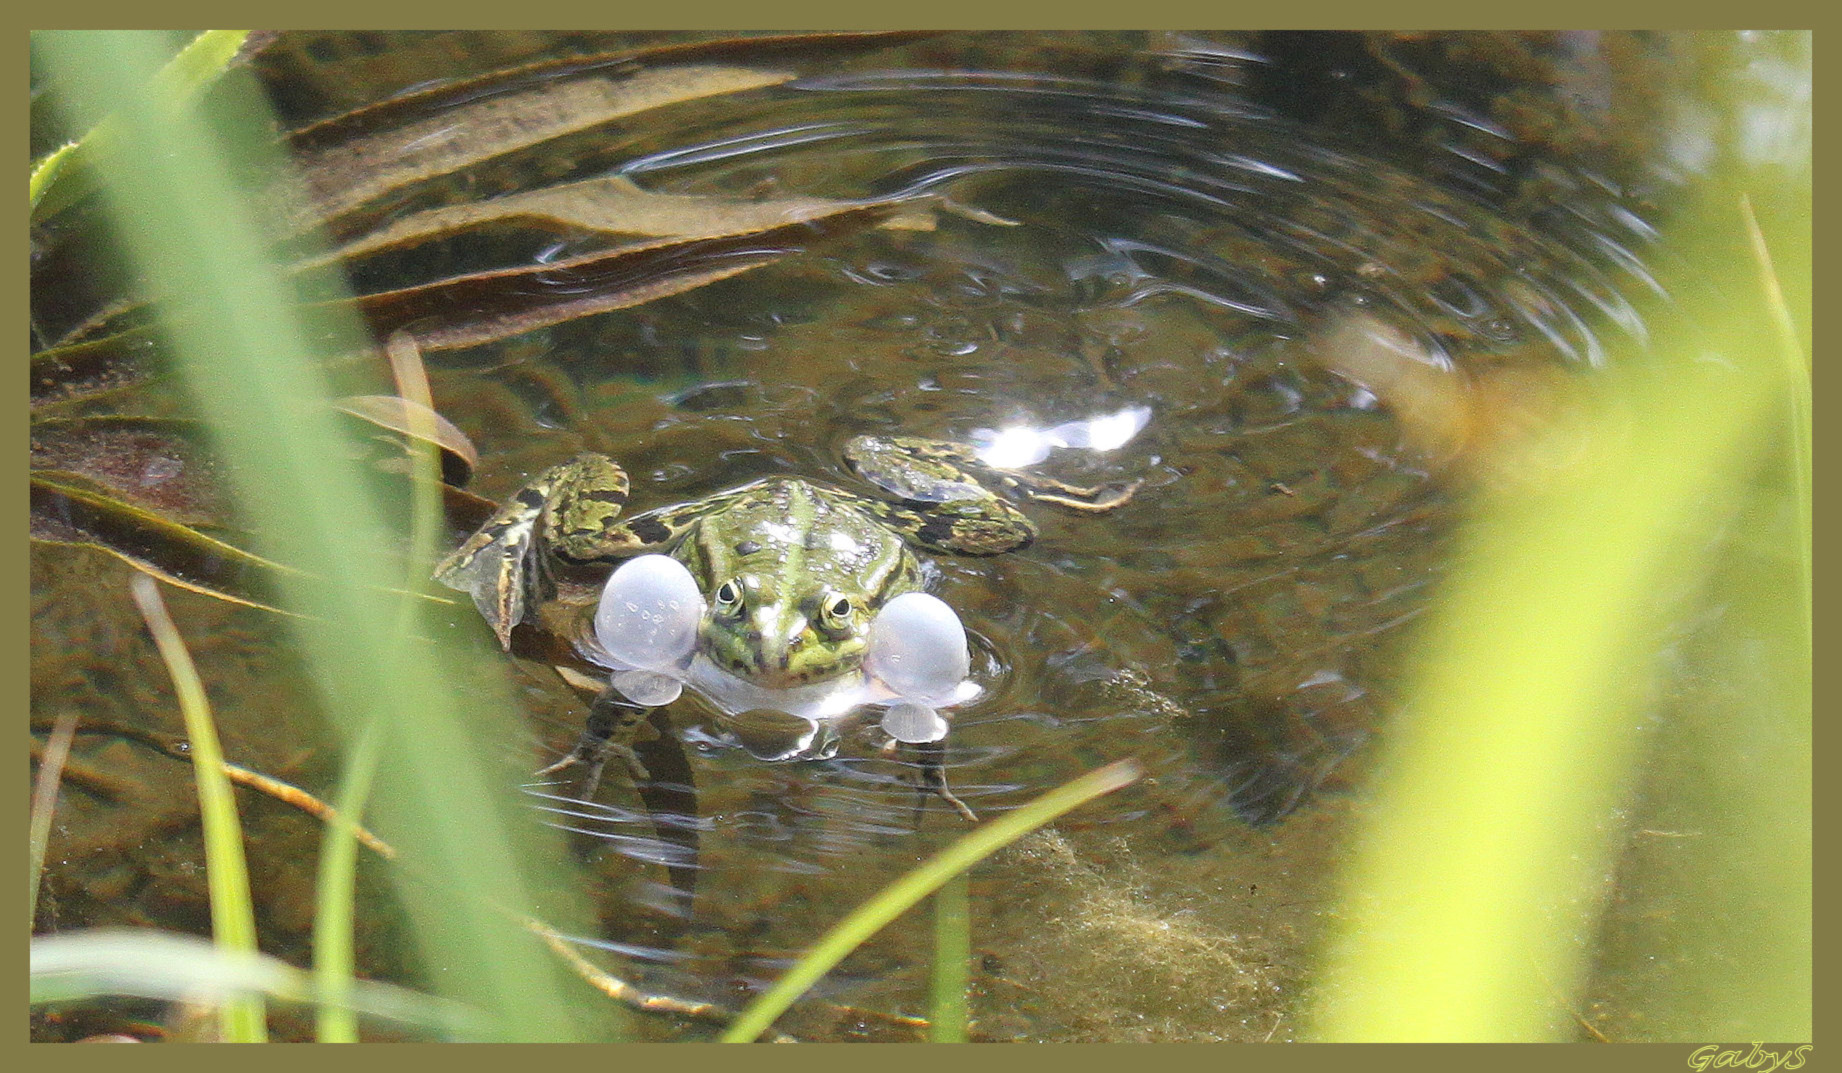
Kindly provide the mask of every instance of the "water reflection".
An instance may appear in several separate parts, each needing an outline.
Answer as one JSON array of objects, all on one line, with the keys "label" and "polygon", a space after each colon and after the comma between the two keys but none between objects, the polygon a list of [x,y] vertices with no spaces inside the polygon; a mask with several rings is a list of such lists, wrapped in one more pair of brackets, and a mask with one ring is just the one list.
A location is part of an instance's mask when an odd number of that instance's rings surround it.
[{"label": "water reflection", "polygon": [[1000,469],[1023,469],[1043,462],[1054,448],[1074,448],[1100,452],[1116,450],[1132,440],[1151,418],[1151,408],[1139,406],[1065,422],[1045,429],[1023,424],[1011,424],[999,429],[975,428],[968,435],[968,441],[974,446],[981,461]]},{"label": "water reflection", "polygon": [[[1360,146],[1313,137],[1235,95],[1024,74],[902,70],[809,78],[661,137],[652,132],[597,164],[666,193],[773,191],[847,198],[903,194],[933,198],[931,230],[881,230],[753,277],[560,336],[550,362],[568,371],[584,401],[573,434],[634,471],[636,509],[687,499],[766,474],[787,473],[853,487],[837,448],[855,433],[926,435],[970,443],[984,462],[1086,484],[1144,482],[1128,506],[1098,519],[1030,508],[1043,533],[1030,551],[985,560],[934,556],[932,589],[965,620],[980,696],[955,712],[946,758],[953,790],[982,816],[997,814],[1086,769],[1131,753],[1154,777],[1083,821],[1150,846],[1208,846],[1242,822],[1274,823],[1341,779],[1389,705],[1398,641],[1436,586],[1448,528],[1447,462],[1465,449],[1463,385],[1485,364],[1589,365],[1603,360],[1602,332],[1643,332],[1628,292],[1646,289],[1647,224],[1633,208],[1575,185],[1562,203],[1507,215],[1493,200],[1510,181],[1501,160],[1467,139],[1437,147],[1470,173],[1465,183],[1434,181]],[[697,776],[699,896],[691,926],[763,937],[749,957],[790,953],[803,930],[769,923],[790,897],[842,908],[960,827],[945,810],[919,808],[918,771],[871,722],[840,723],[808,762],[775,765],[737,717],[687,695],[670,713]],[[594,835],[615,901],[654,905],[662,855],[645,809],[625,806],[594,821],[557,820]],[[1455,102],[1442,113],[1471,139],[1502,142],[1502,126]],[[655,390],[634,376],[672,367],[650,356],[665,350],[698,356]],[[665,981],[694,991],[705,963]]]},{"label": "water reflection", "polygon": [[[774,474],[853,485],[839,447],[864,431],[969,442],[991,466],[1028,467],[1081,484],[1143,482],[1130,505],[1099,519],[1030,508],[1043,533],[1029,551],[988,559],[934,557],[930,586],[964,621],[977,696],[955,711],[946,753],[953,790],[982,815],[999,814],[1080,772],[1130,753],[1152,777],[1068,826],[1095,837],[995,862],[980,880],[991,950],[979,984],[1011,1005],[987,1014],[992,1035],[1128,1038],[1135,1012],[1202,1034],[1221,1030],[1222,1010],[1192,1008],[1209,987],[1169,975],[1169,991],[1135,992],[1122,952],[1154,951],[1157,934],[1252,938],[1284,975],[1304,960],[1328,840],[1284,820],[1318,793],[1335,794],[1392,704],[1399,643],[1438,583],[1452,516],[1449,484],[1476,430],[1511,411],[1479,402],[1502,369],[1561,369],[1603,362],[1607,334],[1644,334],[1634,297],[1656,293],[1652,191],[1706,164],[1721,128],[1685,112],[1657,131],[1665,151],[1621,171],[1602,139],[1573,160],[1559,154],[1577,123],[1513,126],[1533,98],[1414,74],[1415,37],[1374,49],[1344,37],[1160,35],[1103,42],[960,36],[857,60],[808,64],[793,82],[685,105],[511,156],[539,185],[623,175],[650,192],[760,199],[913,197],[919,212],[906,228],[874,230],[728,282],[439,361],[437,401],[482,449],[481,492],[496,497],[578,450],[606,452],[634,476],[633,510],[667,506]],[[668,991],[732,998],[774,972],[819,929],[964,826],[916,790],[918,772],[873,722],[842,722],[797,750],[820,758],[775,764],[748,707],[704,703],[690,689],[657,730],[685,754],[681,775],[655,766],[651,798],[611,778],[593,803],[562,782],[529,789],[594,873],[608,949],[646,963]],[[1635,107],[1591,35],[1562,37],[1555,54],[1579,60],[1566,91],[1595,116]],[[910,987],[927,953],[913,930],[894,929],[838,987]],[[533,694],[531,722],[552,755],[573,745],[582,715],[554,690]],[[1789,153],[1809,132],[1772,114],[1750,121],[1749,153]],[[1239,1038],[1271,1036],[1289,999],[1264,978],[1260,997],[1234,992],[1236,1008],[1260,1011]],[[609,240],[575,233],[530,241],[533,258],[548,264]],[[1020,890],[1110,929],[1099,940],[1044,926],[1051,913]],[[1362,121],[1399,84],[1422,90],[1417,108]],[[1795,104],[1801,88],[1768,63],[1752,77]],[[689,869],[701,877],[694,912],[665,879]],[[1076,860],[1116,836],[1118,857]],[[1138,866],[1153,874],[1140,892],[1120,879]],[[695,855],[660,827],[697,834]]]}]

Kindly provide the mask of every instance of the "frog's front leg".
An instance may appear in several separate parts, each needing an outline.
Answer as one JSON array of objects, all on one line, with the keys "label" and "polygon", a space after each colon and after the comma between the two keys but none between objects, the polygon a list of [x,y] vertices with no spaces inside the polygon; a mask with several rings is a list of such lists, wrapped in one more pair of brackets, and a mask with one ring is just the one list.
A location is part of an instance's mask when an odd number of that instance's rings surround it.
[{"label": "frog's front leg", "polygon": [[977,460],[961,445],[906,437],[857,436],[845,444],[845,460],[858,475],[881,490],[890,501],[864,496],[851,497],[861,508],[921,548],[961,555],[995,555],[1023,548],[1035,539],[1036,527],[967,465]]},{"label": "frog's front leg", "polygon": [[618,757],[625,764],[632,779],[637,783],[649,781],[651,776],[637,755],[634,744],[642,727],[648,726],[652,708],[633,704],[610,685],[597,695],[592,703],[584,731],[572,751],[561,759],[537,772],[537,776],[546,776],[581,763],[587,766],[579,799],[585,801],[591,800],[596,792],[605,765],[610,757]]},{"label": "frog's front leg", "polygon": [[626,473],[612,460],[599,454],[584,454],[549,469],[522,489],[435,570],[434,578],[448,587],[470,593],[505,649],[510,650],[512,628],[531,619],[537,607],[555,595],[554,565],[576,567],[610,563],[662,547],[677,535],[682,525],[673,511],[657,511],[620,524],[616,520],[628,499],[629,485]]},{"label": "frog's front leg", "polygon": [[[946,487],[957,493],[964,481],[973,481],[989,492],[1001,491],[1018,498],[1048,503],[1087,513],[1107,512],[1129,501],[1141,482],[1136,481],[1124,486],[1113,485],[1079,486],[1020,469],[1001,468],[982,460],[975,449],[965,444],[914,437],[859,436],[846,444],[846,456],[853,468],[877,485],[904,495],[918,488],[924,497]],[[891,483],[890,478],[898,474],[900,485]]]},{"label": "frog's front leg", "polygon": [[626,501],[628,486],[626,475],[615,462],[600,455],[586,454],[548,469],[514,495],[507,503],[435,569],[433,576],[439,583],[470,594],[504,648],[510,651],[512,630],[554,593],[545,557],[549,551],[590,551],[596,527],[607,529]]}]

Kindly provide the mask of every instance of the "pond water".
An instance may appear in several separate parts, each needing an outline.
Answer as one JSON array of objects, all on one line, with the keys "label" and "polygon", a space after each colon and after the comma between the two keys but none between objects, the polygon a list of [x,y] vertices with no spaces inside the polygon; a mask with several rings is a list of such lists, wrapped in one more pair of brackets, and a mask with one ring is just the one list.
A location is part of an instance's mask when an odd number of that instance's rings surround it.
[{"label": "pond water", "polygon": [[[616,173],[655,193],[756,198],[930,196],[922,223],[865,229],[699,290],[429,359],[436,406],[480,448],[476,492],[501,501],[546,467],[586,450],[616,458],[633,478],[633,511],[682,502],[769,475],[863,489],[840,455],[850,436],[879,432],[968,442],[1131,411],[1150,417],[1125,443],[1054,448],[1035,468],[1076,484],[1141,482],[1129,503],[1102,515],[1027,506],[1042,533],[1029,549],[987,559],[929,555],[930,585],[968,627],[980,698],[954,713],[946,775],[960,798],[989,818],[1107,761],[1136,756],[1148,778],[998,855],[972,873],[973,1036],[993,1040],[1294,1040],[1336,864],[1372,740],[1386,730],[1402,645],[1438,587],[1463,484],[1372,387],[1339,371],[1324,342],[1356,327],[1397,341],[1399,360],[1453,384],[1513,370],[1566,379],[1601,363],[1609,340],[1639,338],[1664,170],[1640,117],[1664,115],[1663,90],[1637,91],[1680,43],[1561,36],[1525,45],[1481,35],[1464,46],[1382,35],[934,35],[841,55],[774,54],[793,79],[643,114],[519,157],[548,184]],[[842,914],[966,829],[938,800],[916,814],[915,768],[883,750],[874,722],[847,733],[831,760],[764,764],[689,693],[664,722],[696,788],[678,825],[697,829],[696,902],[687,912],[660,861],[686,859],[613,766],[593,802],[574,801],[575,772],[507,788],[566,831],[590,878],[602,945],[643,989],[739,1006]],[[34,552],[34,726],[76,709],[85,721],[57,819],[41,926],[134,923],[207,930],[190,770],[127,735],[178,736],[163,674],[125,601],[127,568],[88,552]],[[173,603],[207,675],[231,759],[323,793],[337,770],[269,617],[181,593]],[[781,1028],[803,1039],[918,1039],[934,936],[918,911],[851,956]],[[444,35],[362,40],[289,41],[264,68],[294,121],[340,110],[335,77],[364,59],[403,87],[483,39]],[[252,797],[244,804],[265,948],[304,965],[317,827],[292,809]],[[546,763],[573,747],[587,704],[540,666],[515,669],[535,757]],[[380,977],[405,971],[397,925],[370,874],[360,957]],[[564,234],[534,253],[555,260],[598,248],[600,237]],[[706,1038],[708,1029],[634,1017],[644,1038]],[[109,1025],[100,1013],[38,1027],[50,1039]],[[492,638],[463,599],[453,615],[487,647]],[[459,242],[419,256],[462,263],[479,252]],[[577,45],[501,38],[504,51]]]}]

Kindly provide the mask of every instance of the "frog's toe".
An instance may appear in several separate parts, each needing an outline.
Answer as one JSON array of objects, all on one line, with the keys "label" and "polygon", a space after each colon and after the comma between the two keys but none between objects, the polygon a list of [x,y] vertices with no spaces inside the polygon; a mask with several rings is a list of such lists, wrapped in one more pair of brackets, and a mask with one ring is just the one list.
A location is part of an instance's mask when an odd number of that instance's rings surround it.
[{"label": "frog's toe", "polygon": [[1110,511],[1130,501],[1143,482],[1141,478],[1124,485],[1076,486],[1037,478],[1036,483],[1024,486],[1031,500],[1053,504],[1086,513],[1100,513]]}]

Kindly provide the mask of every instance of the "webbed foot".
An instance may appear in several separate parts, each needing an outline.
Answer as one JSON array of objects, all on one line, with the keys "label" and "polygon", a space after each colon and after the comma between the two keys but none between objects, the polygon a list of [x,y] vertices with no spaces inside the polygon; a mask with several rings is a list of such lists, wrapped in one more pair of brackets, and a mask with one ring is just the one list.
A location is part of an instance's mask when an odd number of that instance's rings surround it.
[{"label": "webbed foot", "polygon": [[920,757],[919,763],[920,775],[916,813],[916,826],[919,827],[921,818],[930,795],[942,799],[969,823],[979,823],[977,815],[949,789],[946,778],[944,762],[945,748],[942,741],[915,745]]},{"label": "webbed foot", "polygon": [[535,773],[539,778],[582,764],[587,768],[578,798],[585,801],[593,799],[607,761],[611,758],[620,758],[636,784],[651,781],[651,775],[640,759],[632,743],[641,726],[647,725],[652,708],[635,705],[610,686],[602,691],[591,704],[586,727],[571,752]]}]

